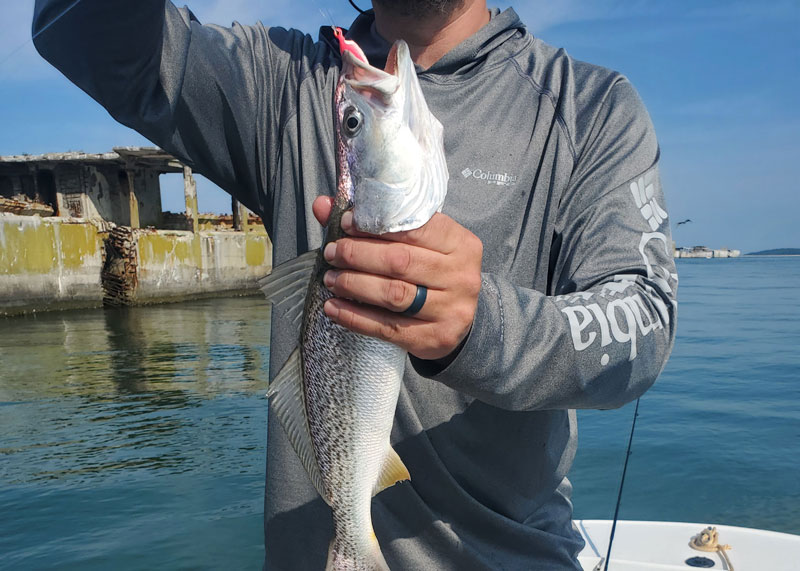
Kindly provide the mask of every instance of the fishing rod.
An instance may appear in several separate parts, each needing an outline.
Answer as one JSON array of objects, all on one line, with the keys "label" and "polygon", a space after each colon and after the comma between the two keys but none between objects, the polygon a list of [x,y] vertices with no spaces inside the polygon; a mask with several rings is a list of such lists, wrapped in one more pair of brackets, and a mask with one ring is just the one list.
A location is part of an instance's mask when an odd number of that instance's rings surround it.
[{"label": "fishing rod", "polygon": [[[608,571],[610,559],[610,555],[614,538],[619,512],[624,483],[626,475],[628,463],[631,453],[632,442],[633,438],[640,400],[637,398],[626,454],[620,483],[618,493],[609,541],[604,567],[602,571]],[[603,563],[602,558],[595,568],[595,571],[600,571],[600,565]]]}]

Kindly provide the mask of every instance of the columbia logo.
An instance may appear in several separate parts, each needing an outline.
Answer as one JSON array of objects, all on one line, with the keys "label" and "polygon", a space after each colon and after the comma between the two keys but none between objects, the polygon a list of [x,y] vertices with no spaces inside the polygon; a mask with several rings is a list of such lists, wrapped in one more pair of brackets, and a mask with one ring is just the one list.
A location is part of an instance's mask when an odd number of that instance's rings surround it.
[{"label": "columbia logo", "polygon": [[488,184],[502,186],[510,186],[516,184],[518,176],[506,173],[498,173],[490,171],[485,171],[481,169],[472,169],[468,167],[461,170],[461,175],[465,178],[471,178],[483,181]]},{"label": "columbia logo", "polygon": [[642,215],[647,221],[651,229],[655,231],[659,226],[667,217],[667,212],[662,209],[655,199],[655,175],[654,171],[650,171],[643,177],[639,177],[638,180],[631,182],[629,187],[638,208],[639,208]]}]

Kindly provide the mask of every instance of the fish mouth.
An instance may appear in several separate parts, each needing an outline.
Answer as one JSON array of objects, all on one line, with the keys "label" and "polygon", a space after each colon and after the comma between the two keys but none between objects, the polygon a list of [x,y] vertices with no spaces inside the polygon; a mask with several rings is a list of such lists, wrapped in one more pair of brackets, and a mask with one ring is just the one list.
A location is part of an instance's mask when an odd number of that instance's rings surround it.
[{"label": "fish mouth", "polygon": [[352,88],[360,92],[369,91],[381,97],[387,104],[398,90],[402,82],[401,72],[402,68],[400,63],[403,58],[410,58],[410,51],[405,41],[399,39],[392,46],[387,57],[386,65],[382,70],[359,59],[350,52],[344,52],[342,56],[343,60],[343,81]]}]

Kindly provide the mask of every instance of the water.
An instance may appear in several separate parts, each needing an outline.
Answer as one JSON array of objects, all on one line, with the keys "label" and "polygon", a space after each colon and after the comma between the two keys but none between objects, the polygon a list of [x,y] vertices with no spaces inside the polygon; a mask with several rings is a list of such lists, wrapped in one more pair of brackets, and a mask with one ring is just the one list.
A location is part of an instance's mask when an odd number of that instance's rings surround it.
[{"label": "water", "polygon": [[262,519],[265,454],[267,342],[270,318],[261,298],[238,298],[112,311],[95,310],[40,314],[35,317],[0,319],[0,569],[258,569],[263,561]]},{"label": "water", "polygon": [[[0,320],[0,569],[259,569],[263,559],[262,528],[265,444],[268,311],[263,300],[256,296],[112,311],[94,310],[52,313]],[[680,335],[668,367],[642,401],[621,509],[621,518],[729,523],[800,534],[800,258],[748,258],[732,260],[680,260]],[[572,473],[576,518],[612,518],[633,408],[629,405],[618,411],[581,411],[579,453]]]},{"label": "water", "polygon": [[[758,257],[723,260],[679,260],[679,335],[671,359],[655,386],[642,398],[621,508],[620,518],[724,523],[800,534],[800,332],[800,257]],[[616,412],[586,411],[579,413],[579,452],[572,474],[576,517],[611,519],[634,408],[631,404]]]}]

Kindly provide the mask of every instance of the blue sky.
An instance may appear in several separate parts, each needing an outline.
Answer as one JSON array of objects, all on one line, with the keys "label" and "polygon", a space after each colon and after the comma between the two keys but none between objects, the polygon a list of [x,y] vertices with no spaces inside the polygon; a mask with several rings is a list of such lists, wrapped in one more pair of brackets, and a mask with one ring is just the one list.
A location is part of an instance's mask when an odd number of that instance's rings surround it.
[{"label": "blue sky", "polygon": [[[725,246],[750,251],[778,247],[800,247],[800,185],[796,169],[800,162],[800,4],[795,0],[760,3],[744,1],[526,0],[495,3],[502,8],[512,4],[533,33],[549,43],[565,47],[572,56],[626,73],[639,91],[653,118],[661,145],[661,173],[677,245]],[[72,149],[98,153],[120,145],[145,145],[148,141],[114,122],[101,108],[40,59],[28,41],[33,0],[4,0],[0,6],[0,154],[41,153]],[[356,14],[345,0],[186,0],[201,22],[226,24],[234,20],[296,27],[312,33],[331,22],[319,12],[322,4],[336,22],[346,26]],[[229,197],[203,179],[198,187],[201,211],[230,211]],[[165,208],[182,209],[182,194],[175,182],[165,184]],[[693,222],[676,228],[673,224],[688,217]]]}]

